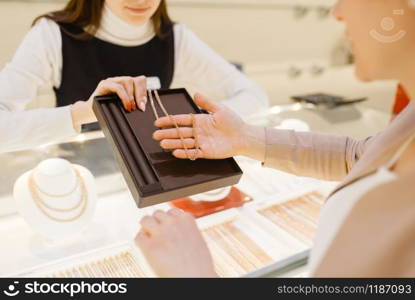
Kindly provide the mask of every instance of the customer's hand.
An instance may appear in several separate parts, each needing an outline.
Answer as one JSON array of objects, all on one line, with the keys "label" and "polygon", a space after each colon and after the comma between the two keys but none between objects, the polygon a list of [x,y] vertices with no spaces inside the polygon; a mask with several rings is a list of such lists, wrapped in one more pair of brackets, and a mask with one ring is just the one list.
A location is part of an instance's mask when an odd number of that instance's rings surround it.
[{"label": "customer's hand", "polygon": [[[176,129],[172,121],[169,117],[164,117],[157,120],[154,124],[160,128],[170,128],[156,131],[153,136],[156,140],[161,141],[160,146],[165,149],[170,149],[174,150],[173,155],[178,158],[184,159],[189,158],[187,154],[191,157],[199,158],[216,159],[226,158],[241,154],[246,144],[244,140],[244,133],[246,132],[247,126],[241,118],[230,109],[223,105],[218,104],[199,94],[193,99],[198,106],[212,113],[193,115],[194,123],[191,115],[180,115],[172,116],[179,126],[183,126],[180,131],[189,153],[184,150],[183,144]],[[198,142],[199,150],[189,150],[195,147],[196,139]]]},{"label": "customer's hand", "polygon": [[141,249],[149,263],[158,276],[163,277],[185,277],[189,278],[212,277],[218,277],[214,270],[213,261],[207,246],[199,230],[193,217],[189,214],[177,209],[173,209],[167,212],[159,211],[155,212],[153,216],[144,217],[141,221],[142,228],[136,238],[136,243]]},{"label": "customer's hand", "polygon": [[73,124],[76,129],[79,129],[81,125],[89,123],[96,122],[96,118],[92,109],[93,101],[96,96],[101,96],[111,94],[117,94],[121,100],[125,109],[129,112],[138,108],[144,111],[146,106],[147,100],[146,92],[147,90],[147,84],[146,77],[142,76],[136,77],[130,77],[126,76],[124,77],[115,77],[102,80],[98,85],[96,89],[90,97],[88,101],[79,101],[72,105],[71,109]]}]

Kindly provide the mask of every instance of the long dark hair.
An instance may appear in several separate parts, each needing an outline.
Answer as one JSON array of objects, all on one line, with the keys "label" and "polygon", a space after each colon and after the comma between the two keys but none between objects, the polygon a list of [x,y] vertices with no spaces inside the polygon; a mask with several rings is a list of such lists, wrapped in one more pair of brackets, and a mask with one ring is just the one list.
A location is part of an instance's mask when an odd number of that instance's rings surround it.
[{"label": "long dark hair", "polygon": [[[61,10],[41,15],[34,20],[33,25],[42,18],[46,18],[54,21],[59,24],[68,24],[82,29],[87,27],[90,28],[89,32],[84,32],[75,34],[62,27],[66,33],[77,39],[87,39],[92,38],[100,26],[105,0],[69,0],[66,6]],[[156,11],[152,17],[152,21],[154,25],[155,31],[160,38],[164,38],[166,31],[170,28],[173,23],[169,16],[165,0],[161,0],[160,4]]]}]

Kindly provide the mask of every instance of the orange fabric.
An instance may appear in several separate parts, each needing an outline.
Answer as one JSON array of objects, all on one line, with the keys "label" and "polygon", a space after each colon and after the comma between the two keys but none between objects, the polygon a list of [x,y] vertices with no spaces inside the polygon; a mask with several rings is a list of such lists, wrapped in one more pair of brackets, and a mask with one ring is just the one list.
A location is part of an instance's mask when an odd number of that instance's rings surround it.
[{"label": "orange fabric", "polygon": [[172,206],[181,209],[187,212],[192,214],[195,218],[199,218],[205,216],[225,210],[232,208],[241,207],[246,203],[252,201],[253,199],[235,187],[232,187],[230,194],[226,197],[224,199],[213,202],[201,201],[194,201],[189,198],[184,198],[175,200],[169,203]]},{"label": "orange fabric", "polygon": [[393,109],[393,113],[394,115],[398,115],[408,104],[410,100],[403,86],[399,84],[397,90],[396,96],[395,99],[395,103]]}]

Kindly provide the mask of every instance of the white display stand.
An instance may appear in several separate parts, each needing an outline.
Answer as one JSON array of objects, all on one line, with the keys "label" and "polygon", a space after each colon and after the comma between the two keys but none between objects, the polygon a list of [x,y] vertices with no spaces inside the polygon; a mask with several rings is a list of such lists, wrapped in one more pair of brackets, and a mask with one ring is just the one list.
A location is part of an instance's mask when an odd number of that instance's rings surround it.
[{"label": "white display stand", "polygon": [[[97,196],[96,197],[94,178],[89,170],[79,165],[74,165],[63,159],[49,159],[40,163],[36,168],[25,173],[18,178],[14,186],[14,197],[19,212],[32,229],[48,240],[56,240],[70,237],[79,233],[89,224],[92,219],[96,204]],[[36,190],[43,204],[55,209],[64,210],[71,209],[68,211],[55,211],[43,206],[43,211],[39,207],[34,198],[29,186],[31,175]],[[82,182],[78,182],[75,170],[77,170]],[[83,192],[82,186],[85,186],[86,197],[82,198]],[[77,206],[80,201],[82,201],[81,205]]]}]

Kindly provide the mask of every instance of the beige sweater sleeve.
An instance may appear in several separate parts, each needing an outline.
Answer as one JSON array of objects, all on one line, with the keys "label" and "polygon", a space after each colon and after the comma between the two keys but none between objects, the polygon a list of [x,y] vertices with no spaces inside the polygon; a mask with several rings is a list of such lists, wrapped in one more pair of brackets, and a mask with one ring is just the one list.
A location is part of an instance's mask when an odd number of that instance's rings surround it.
[{"label": "beige sweater sleeve", "polygon": [[297,175],[317,178],[327,180],[338,181],[344,178],[363,154],[371,138],[359,140],[348,137],[316,133],[309,133],[297,132],[289,130],[278,130],[267,127],[266,132],[267,143],[265,159],[263,165],[267,167],[274,168]]}]

